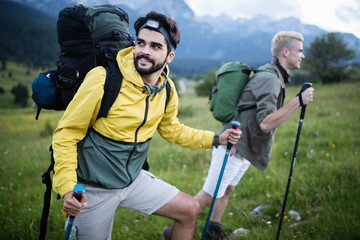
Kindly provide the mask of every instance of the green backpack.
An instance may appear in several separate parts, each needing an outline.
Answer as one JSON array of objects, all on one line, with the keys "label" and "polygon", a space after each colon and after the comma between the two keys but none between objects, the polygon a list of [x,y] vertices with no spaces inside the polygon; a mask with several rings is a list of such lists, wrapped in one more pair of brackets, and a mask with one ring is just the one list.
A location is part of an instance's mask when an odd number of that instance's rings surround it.
[{"label": "green backpack", "polygon": [[251,72],[267,71],[276,75],[275,71],[271,69],[252,69],[246,64],[238,62],[228,62],[221,67],[216,71],[216,75],[215,80],[212,87],[209,99],[210,103],[210,110],[212,113],[214,118],[219,121],[225,123],[230,121],[238,112],[236,107],[240,98],[242,92],[245,86],[249,80]]}]

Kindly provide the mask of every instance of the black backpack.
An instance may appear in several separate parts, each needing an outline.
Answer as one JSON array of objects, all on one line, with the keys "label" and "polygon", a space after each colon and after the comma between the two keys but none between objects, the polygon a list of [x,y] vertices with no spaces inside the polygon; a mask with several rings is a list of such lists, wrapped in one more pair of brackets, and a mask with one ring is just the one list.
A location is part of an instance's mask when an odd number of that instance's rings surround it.
[{"label": "black backpack", "polygon": [[[97,66],[104,66],[106,70],[106,77],[103,96],[100,109],[97,118],[106,117],[109,110],[117,97],[120,90],[123,78],[120,71],[115,58],[119,50],[134,45],[134,39],[129,33],[129,21],[128,14],[120,8],[110,4],[89,7],[80,4],[72,7],[68,7],[59,12],[57,24],[58,40],[61,50],[56,69],[51,69],[43,73],[39,74],[32,84],[32,98],[38,107],[36,118],[37,119],[42,108],[52,110],[65,110],[80,86],[89,70]],[[42,181],[46,186],[46,190],[44,196],[44,204],[42,214],[39,239],[45,239],[47,228],[47,221],[49,214],[52,187],[51,176],[55,162],[53,156],[52,148],[50,145],[51,161],[49,168],[42,174]],[[170,97],[171,88],[169,82],[166,85],[166,101],[165,110]],[[149,167],[147,161],[144,164],[143,169],[148,170]]]},{"label": "black backpack", "polygon": [[[32,82],[32,98],[38,107],[36,119],[38,119],[41,108],[52,110],[65,110],[80,86],[89,70],[97,66],[104,66],[106,70],[106,78],[104,88],[104,94],[99,112],[97,118],[106,117],[108,112],[116,98],[120,90],[122,82],[122,76],[115,58],[118,51],[127,47],[134,45],[134,39],[129,33],[129,21],[128,14],[121,9],[113,5],[85,6],[81,4],[65,8],[59,12],[57,23],[57,28],[58,40],[61,50],[57,65],[57,69],[51,69],[44,73],[40,73],[36,79]],[[52,185],[50,173],[53,172],[54,162],[52,151],[52,147],[50,145],[51,159],[51,163],[47,171],[42,174],[42,181],[46,186],[46,190],[44,196],[44,204],[42,214],[39,239],[45,239],[50,205]]]},{"label": "black backpack", "polygon": [[59,12],[57,27],[58,40],[61,50],[57,64],[57,68],[40,74],[32,83],[32,97],[38,108],[36,119],[38,119],[41,108],[53,110],[64,110],[72,99],[89,70],[97,66],[105,66],[107,70],[105,85],[104,89],[105,93],[98,117],[106,117],[108,110],[116,98],[121,86],[121,81],[115,79],[122,79],[116,60],[117,51],[134,45],[134,40],[129,31],[129,18],[127,13],[114,5],[86,6],[80,4],[72,7],[65,8]]}]

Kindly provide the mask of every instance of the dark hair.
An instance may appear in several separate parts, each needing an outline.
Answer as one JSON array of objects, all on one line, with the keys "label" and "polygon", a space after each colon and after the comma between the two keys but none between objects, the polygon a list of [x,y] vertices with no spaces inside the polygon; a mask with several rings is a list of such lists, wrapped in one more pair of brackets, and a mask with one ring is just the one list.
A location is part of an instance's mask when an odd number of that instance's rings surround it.
[{"label": "dark hair", "polygon": [[[136,36],[138,36],[139,30],[147,21],[147,20],[151,19],[159,21],[161,25],[169,35],[170,36],[170,40],[175,49],[174,50],[176,49],[180,41],[180,31],[177,25],[176,21],[165,15],[154,11],[150,11],[145,17],[140,17],[136,20],[134,24],[134,28],[136,33]],[[168,48],[170,51],[170,47],[168,44]]]}]

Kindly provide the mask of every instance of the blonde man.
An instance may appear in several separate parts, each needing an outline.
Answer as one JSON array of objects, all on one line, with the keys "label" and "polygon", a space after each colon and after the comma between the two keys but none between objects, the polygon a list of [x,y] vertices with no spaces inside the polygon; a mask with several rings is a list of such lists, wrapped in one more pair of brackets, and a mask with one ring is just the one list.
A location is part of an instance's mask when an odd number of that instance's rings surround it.
[{"label": "blonde man", "polygon": [[[273,61],[259,68],[272,69],[276,74],[265,72],[258,72],[250,80],[243,91],[238,106],[239,114],[232,119],[241,122],[242,137],[235,146],[236,152],[228,160],[212,214],[207,235],[212,239],[222,239],[227,235],[222,231],[220,222],[227,205],[229,197],[243,175],[251,164],[262,171],[266,168],[270,160],[271,150],[273,143],[275,128],[284,123],[299,106],[310,103],[313,99],[313,88],[309,88],[300,95],[302,96],[297,96],[283,106],[285,95],[285,84],[290,81],[289,76],[290,71],[294,69],[299,69],[301,62],[305,57],[303,53],[303,38],[302,34],[291,31],[284,31],[276,34],[273,38],[271,44],[271,49],[273,56]],[[201,210],[211,204],[212,199],[225,153],[226,147],[221,146],[213,148],[211,164],[208,174],[202,189],[197,193],[195,197],[199,202]],[[230,123],[224,124],[219,133],[230,127]]]}]

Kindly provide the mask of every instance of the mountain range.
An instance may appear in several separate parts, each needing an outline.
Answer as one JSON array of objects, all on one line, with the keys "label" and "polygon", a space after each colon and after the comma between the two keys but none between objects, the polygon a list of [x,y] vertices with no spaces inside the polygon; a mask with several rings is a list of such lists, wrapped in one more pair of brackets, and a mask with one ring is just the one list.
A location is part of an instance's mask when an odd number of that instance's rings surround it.
[{"label": "mountain range", "polygon": [[[213,60],[214,65],[218,65],[228,61],[238,61],[245,62],[251,65],[257,66],[271,59],[270,44],[272,37],[276,32],[284,30],[291,30],[301,32],[305,37],[304,46],[305,50],[316,37],[322,34],[326,33],[326,31],[314,25],[304,24],[298,19],[292,17],[279,20],[273,19],[267,16],[259,15],[250,20],[246,19],[233,19],[229,16],[224,14],[220,16],[216,17],[207,16],[201,17],[196,16],[189,6],[182,0],[136,0],[131,1],[127,0],[84,0],[80,1],[70,0],[65,0],[61,1],[55,0],[38,1],[30,0],[13,0],[11,1],[21,3],[41,12],[51,19],[46,22],[55,26],[58,12],[65,7],[74,5],[78,2],[90,5],[97,5],[110,3],[114,4],[123,9],[129,14],[130,20],[130,32],[135,35],[132,27],[134,22],[138,17],[143,15],[152,10],[164,13],[170,16],[176,20],[181,32],[181,39],[180,44],[176,52],[175,62],[188,61],[191,59],[197,61],[201,59]],[[357,51],[357,57],[354,62],[360,63],[360,39],[350,33],[342,33],[344,39],[348,46]]]}]

